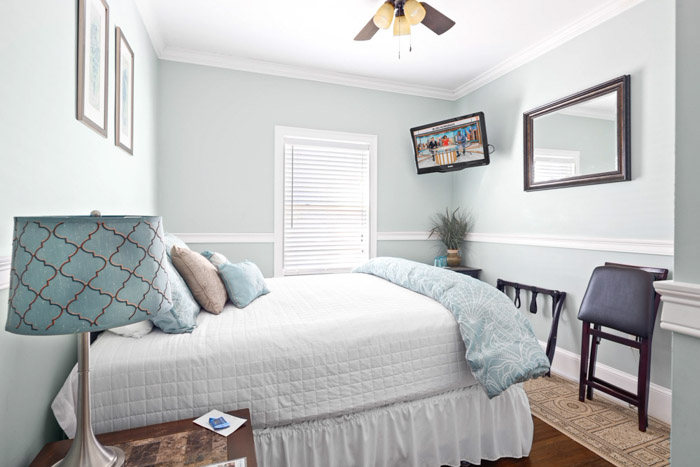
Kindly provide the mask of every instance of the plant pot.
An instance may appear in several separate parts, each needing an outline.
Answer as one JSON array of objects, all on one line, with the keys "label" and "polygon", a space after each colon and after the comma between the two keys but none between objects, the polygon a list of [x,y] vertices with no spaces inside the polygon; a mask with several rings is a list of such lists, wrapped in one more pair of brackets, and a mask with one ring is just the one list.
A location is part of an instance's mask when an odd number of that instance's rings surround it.
[{"label": "plant pot", "polygon": [[459,250],[457,249],[451,250],[453,249],[447,249],[448,254],[447,255],[447,263],[448,267],[455,267],[460,266],[461,262],[461,258],[459,254]]}]

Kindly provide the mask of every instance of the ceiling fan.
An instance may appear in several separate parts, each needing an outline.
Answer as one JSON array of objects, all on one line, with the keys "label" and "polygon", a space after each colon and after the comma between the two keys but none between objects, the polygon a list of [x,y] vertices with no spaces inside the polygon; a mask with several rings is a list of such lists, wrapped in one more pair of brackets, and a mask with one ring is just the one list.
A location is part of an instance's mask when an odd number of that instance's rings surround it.
[{"label": "ceiling fan", "polygon": [[378,10],[374,16],[353,40],[364,41],[371,39],[379,29],[388,29],[395,15],[393,36],[410,35],[410,27],[421,23],[440,36],[452,27],[455,22],[426,3],[415,0],[387,0]]}]

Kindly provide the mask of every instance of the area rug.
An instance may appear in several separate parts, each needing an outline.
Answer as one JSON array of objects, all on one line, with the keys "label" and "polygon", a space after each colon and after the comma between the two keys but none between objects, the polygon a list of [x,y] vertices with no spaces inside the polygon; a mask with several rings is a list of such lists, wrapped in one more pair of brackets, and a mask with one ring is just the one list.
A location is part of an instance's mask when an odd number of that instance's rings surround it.
[{"label": "area rug", "polygon": [[638,427],[637,411],[615,403],[594,392],[594,401],[587,400],[583,403],[578,401],[578,384],[553,375],[551,378],[546,377],[528,381],[524,385],[530,401],[532,414],[615,465],[622,467],[668,466],[670,454],[670,426],[650,417],[647,432],[639,432]]}]

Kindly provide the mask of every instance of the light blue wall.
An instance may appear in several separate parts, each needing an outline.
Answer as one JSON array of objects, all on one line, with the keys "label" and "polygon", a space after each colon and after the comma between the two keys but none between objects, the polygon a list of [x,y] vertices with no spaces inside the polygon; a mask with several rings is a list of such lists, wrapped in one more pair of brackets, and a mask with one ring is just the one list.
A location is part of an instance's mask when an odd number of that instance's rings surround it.
[{"label": "light blue wall", "polygon": [[700,33],[698,29],[698,20],[700,16],[700,3],[679,0],[677,7],[676,96],[676,158],[675,185],[676,193],[675,218],[676,280],[686,282],[700,284],[700,248],[697,243],[700,236],[700,185],[697,180],[700,173],[700,162],[697,130],[692,123],[697,117],[700,104],[700,52]]},{"label": "light blue wall", "polygon": [[[0,201],[0,256],[9,256],[11,251],[13,216],[29,215],[87,214],[94,208],[106,214],[148,214],[156,212],[155,172],[156,168],[156,95],[158,63],[146,32],[131,0],[110,1],[109,110],[108,138],[103,137],[75,119],[76,97],[76,34],[77,2],[49,0],[3,0],[0,4],[0,61],[3,72],[0,95]],[[0,464],[4,466],[26,466],[46,441],[59,439],[60,431],[48,407],[76,359],[75,336],[29,337],[2,332],[0,337],[0,415],[3,421],[0,427]],[[121,26],[135,54],[135,109],[134,156],[114,146],[114,26]],[[7,291],[0,291],[0,322],[3,328],[6,317]]]},{"label": "light blue wall", "polygon": [[[496,146],[491,165],[465,170],[455,174],[453,203],[471,207],[477,233],[525,234],[591,238],[673,240],[674,127],[674,0],[648,0],[457,101],[458,115],[484,110],[487,123],[489,142]],[[627,182],[531,192],[523,192],[523,154],[522,113],[531,109],[624,74],[631,74],[632,181]],[[563,290],[569,292],[558,345],[577,354],[580,350],[580,324],[575,317],[593,267],[607,261],[671,268],[671,257],[475,243],[470,243],[470,265],[482,268],[487,281],[494,282],[497,277]],[[651,381],[670,388],[670,336],[668,332],[656,329]],[[601,347],[600,362],[633,374],[637,361],[632,353],[613,344]],[[546,340],[546,325],[535,320],[539,339]]]},{"label": "light blue wall", "polygon": [[[700,284],[700,248],[697,243],[700,238],[700,185],[697,180],[700,175],[700,158],[698,154],[698,135],[693,123],[700,107],[700,53],[700,32],[697,21],[700,16],[700,3],[684,0],[678,0],[676,15],[676,120],[678,124],[676,128],[675,243],[675,281]],[[698,433],[700,413],[697,394],[700,384],[700,339],[674,332],[673,341],[673,421],[671,441],[672,445],[672,466],[677,467],[694,466],[698,464]],[[697,308],[690,311],[697,313]]]},{"label": "light blue wall", "polygon": [[[378,231],[426,231],[431,214],[450,205],[452,179],[449,174],[430,174],[417,176],[409,131],[411,127],[453,116],[453,102],[295,79],[171,62],[161,62],[159,97],[159,148],[164,161],[159,170],[158,198],[160,211],[166,220],[166,229],[172,232],[207,232],[226,233],[237,232],[272,233],[274,220],[274,129],[277,125],[378,135]],[[417,248],[422,258],[434,254],[429,242],[413,242],[404,252],[413,254]],[[233,253],[232,260],[244,259],[246,246],[219,246]],[[263,271],[272,271],[272,249],[259,256]]]}]

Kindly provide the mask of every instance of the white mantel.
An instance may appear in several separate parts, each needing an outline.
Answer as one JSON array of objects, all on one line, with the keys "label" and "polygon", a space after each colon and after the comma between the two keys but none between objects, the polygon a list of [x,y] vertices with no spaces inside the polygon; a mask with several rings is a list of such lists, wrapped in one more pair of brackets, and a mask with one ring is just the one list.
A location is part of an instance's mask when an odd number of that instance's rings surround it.
[{"label": "white mantel", "polygon": [[659,281],[654,283],[655,288],[660,295],[661,293],[661,299],[664,304],[661,319],[661,328],[680,333],[700,339],[700,284],[686,283],[669,280],[667,281]]}]

